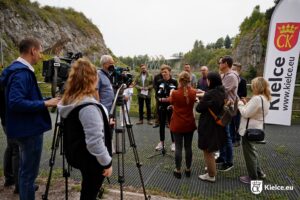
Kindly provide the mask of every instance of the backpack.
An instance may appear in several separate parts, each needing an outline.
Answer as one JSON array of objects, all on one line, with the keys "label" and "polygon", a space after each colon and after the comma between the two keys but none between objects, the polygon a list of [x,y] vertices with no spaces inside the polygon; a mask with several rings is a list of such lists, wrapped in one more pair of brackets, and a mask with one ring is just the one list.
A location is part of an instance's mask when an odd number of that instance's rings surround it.
[{"label": "backpack", "polygon": [[96,161],[96,157],[89,153],[86,147],[84,131],[81,123],[78,117],[80,110],[85,107],[90,105],[94,105],[98,107],[102,113],[104,124],[104,132],[105,144],[111,157],[112,155],[111,131],[108,120],[105,116],[106,116],[105,112],[102,106],[98,104],[94,103],[87,103],[78,106],[72,110],[66,118],[62,118],[60,127],[61,126],[63,133],[63,147],[67,162],[73,167],[79,169],[81,168],[83,162],[88,162],[92,160]]},{"label": "backpack", "polygon": [[233,117],[237,114],[238,108],[238,99],[237,97],[233,104],[225,104],[221,113],[219,114],[221,115],[216,115],[209,107],[208,109],[210,113],[214,119],[216,123],[217,124],[223,127],[224,127],[229,124],[232,120]]}]

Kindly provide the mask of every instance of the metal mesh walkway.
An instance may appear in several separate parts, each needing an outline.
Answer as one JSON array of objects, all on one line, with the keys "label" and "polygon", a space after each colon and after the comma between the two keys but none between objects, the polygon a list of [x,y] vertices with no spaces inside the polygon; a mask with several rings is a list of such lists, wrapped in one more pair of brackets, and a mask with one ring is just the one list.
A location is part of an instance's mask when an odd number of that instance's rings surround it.
[{"label": "metal mesh walkway", "polygon": [[[170,130],[166,129],[166,143],[167,151],[174,157],[162,156],[157,156],[150,159],[146,159],[150,156],[156,153],[154,149],[159,140],[159,129],[146,124],[138,126],[134,124],[133,128],[134,136],[140,160],[143,166],[141,167],[146,188],[148,194],[164,194],[174,198],[193,199],[300,199],[300,147],[299,143],[300,139],[300,125],[294,125],[290,127],[270,125],[266,125],[267,139],[268,143],[265,145],[256,145],[260,156],[261,166],[267,175],[267,179],[263,183],[267,184],[285,186],[293,186],[293,191],[270,191],[264,190],[261,194],[257,195],[252,194],[250,190],[250,186],[239,182],[239,176],[248,174],[247,173],[241,147],[234,148],[234,168],[227,172],[218,172],[216,183],[209,183],[203,182],[198,179],[198,175],[204,173],[204,163],[202,151],[197,148],[197,132],[194,133],[193,144],[193,153],[192,174],[190,178],[187,178],[183,175],[182,179],[177,179],[173,177],[173,169],[175,168],[174,155],[170,150],[171,143],[169,131]],[[125,174],[125,188],[142,192],[140,179],[136,165],[132,149],[129,145],[127,132],[126,135]],[[41,163],[41,172],[44,176],[47,173],[52,139],[52,130],[44,136],[44,148]],[[111,187],[118,188],[117,162],[117,155],[114,155],[113,167],[114,171],[113,175],[110,179],[113,186],[109,186],[105,181],[106,187]],[[0,152],[4,152],[6,144],[4,134],[0,134]],[[74,169],[71,173],[74,179],[80,180],[80,172]],[[56,170],[61,168],[61,157],[58,155],[56,160],[55,169]],[[3,153],[0,153],[0,163],[3,167]],[[185,166],[185,161],[183,155],[183,170]],[[133,123],[138,120],[133,118]]]}]

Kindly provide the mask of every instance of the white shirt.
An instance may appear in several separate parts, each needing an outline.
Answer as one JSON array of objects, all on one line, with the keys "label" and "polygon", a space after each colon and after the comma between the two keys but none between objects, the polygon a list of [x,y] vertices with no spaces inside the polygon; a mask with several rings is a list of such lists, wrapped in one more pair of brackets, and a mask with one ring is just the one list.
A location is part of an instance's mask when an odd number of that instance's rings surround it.
[{"label": "white shirt", "polygon": [[141,79],[142,77],[142,83],[144,88],[144,83],[146,78],[146,74],[142,74]]},{"label": "white shirt", "polygon": [[249,102],[245,105],[241,102],[239,102],[238,108],[239,108],[241,115],[241,120],[239,130],[239,135],[244,136],[245,131],[248,118],[250,118],[248,128],[252,128],[263,129],[263,117],[261,97],[263,98],[264,110],[264,117],[268,114],[270,103],[263,95],[256,95],[251,98]]},{"label": "white shirt", "polygon": [[20,57],[18,57],[17,60],[18,61],[27,66],[30,70],[34,72],[34,69],[30,63],[29,63],[24,59]]}]

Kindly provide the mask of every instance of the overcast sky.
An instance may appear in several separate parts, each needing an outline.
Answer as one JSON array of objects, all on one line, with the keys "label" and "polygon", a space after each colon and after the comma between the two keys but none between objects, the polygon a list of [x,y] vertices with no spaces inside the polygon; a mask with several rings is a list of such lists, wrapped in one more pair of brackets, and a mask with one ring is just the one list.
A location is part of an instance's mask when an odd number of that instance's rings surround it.
[{"label": "overcast sky", "polygon": [[103,35],[106,44],[113,52],[117,56],[125,56],[142,55],[147,54],[151,56],[160,55],[168,57],[175,53],[181,52],[185,53],[192,49],[195,40],[202,40],[205,44],[216,41],[219,37],[224,37],[228,34],[231,38],[239,32],[239,26],[245,17],[249,16],[256,5],[260,5],[261,11],[264,11],[274,5],[273,0],[172,0],[30,0],[37,1],[42,5],[47,5],[66,8],[71,7],[77,11],[81,11],[98,26]]}]

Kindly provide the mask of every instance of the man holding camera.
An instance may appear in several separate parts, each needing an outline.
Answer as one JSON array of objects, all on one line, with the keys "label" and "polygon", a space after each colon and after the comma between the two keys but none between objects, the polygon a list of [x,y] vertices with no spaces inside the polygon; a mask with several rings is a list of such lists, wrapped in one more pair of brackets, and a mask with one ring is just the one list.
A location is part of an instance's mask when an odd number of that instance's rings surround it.
[{"label": "man holding camera", "polygon": [[[176,80],[171,78],[171,67],[167,65],[163,64],[161,67],[161,73],[163,78],[158,81],[156,87],[156,97],[158,100],[159,104],[158,108],[159,112],[159,116],[160,128],[159,127],[160,135],[160,141],[156,147],[155,149],[159,151],[164,149],[165,131],[165,127],[166,121],[169,125],[172,114],[172,109],[169,107],[170,105],[167,98],[170,96],[170,93],[172,89],[177,89],[178,84]],[[175,146],[174,139],[172,133],[171,134],[171,141],[172,139],[171,151],[175,151]]]},{"label": "man holding camera", "polygon": [[136,78],[135,81],[135,86],[137,90],[138,94],[139,114],[139,122],[135,123],[138,125],[143,124],[143,113],[144,103],[145,101],[147,112],[147,116],[148,124],[151,125],[152,125],[151,118],[151,94],[153,86],[152,81],[153,83],[153,78],[151,74],[148,72],[147,67],[144,63],[140,67],[141,72],[140,73]]},{"label": "man holding camera", "polygon": [[36,178],[38,174],[43,142],[43,133],[46,131],[51,129],[51,119],[47,107],[52,107],[56,106],[59,100],[58,98],[53,98],[49,100],[44,100],[39,89],[32,65],[36,64],[42,57],[41,55],[42,49],[40,41],[34,38],[28,38],[21,41],[19,47],[20,57],[4,70],[1,76],[1,83],[5,90],[5,125],[8,143],[8,146],[12,144],[17,144],[20,152],[19,165],[19,188],[14,189],[16,194],[19,190],[21,200],[35,199],[35,191],[37,188],[34,184]]}]

